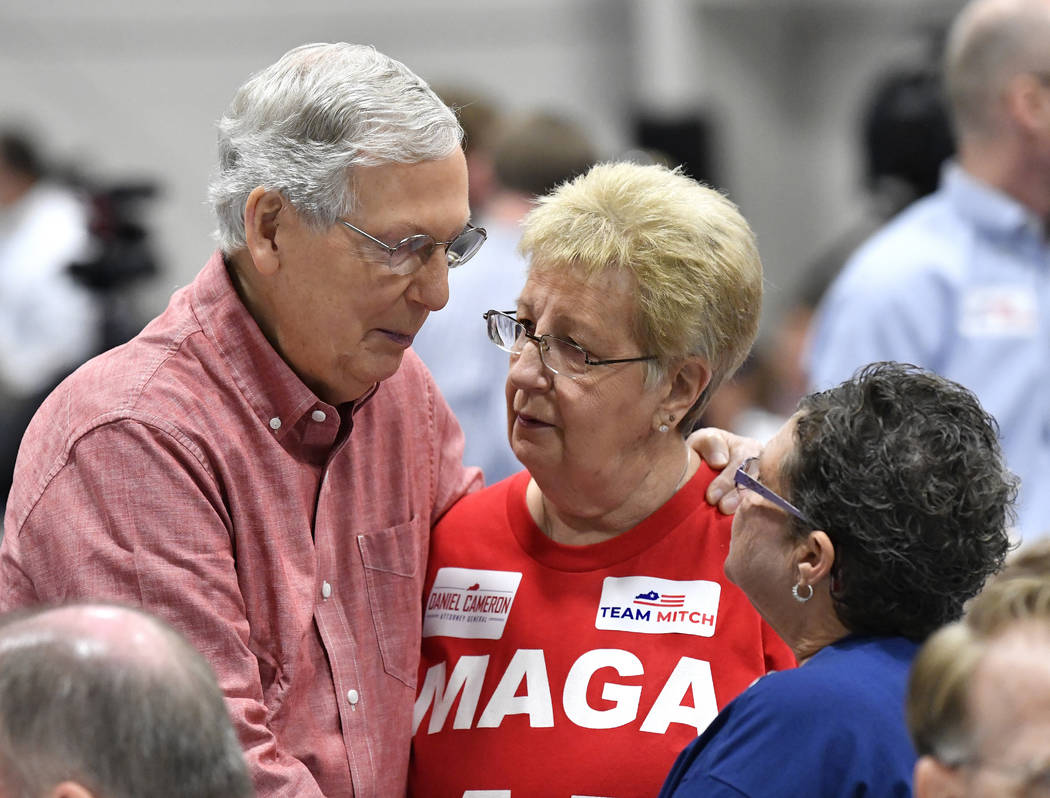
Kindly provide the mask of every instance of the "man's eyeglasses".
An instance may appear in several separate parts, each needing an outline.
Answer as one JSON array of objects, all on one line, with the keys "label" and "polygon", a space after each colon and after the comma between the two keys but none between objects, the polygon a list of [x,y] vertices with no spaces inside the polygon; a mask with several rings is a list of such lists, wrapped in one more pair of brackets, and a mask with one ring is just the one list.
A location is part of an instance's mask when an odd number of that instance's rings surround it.
[{"label": "man's eyeglasses", "polygon": [[444,247],[448,268],[454,268],[466,262],[475,255],[487,238],[486,229],[469,225],[458,235],[449,241],[440,242],[427,234],[412,235],[391,246],[363,230],[344,220],[339,219],[340,223],[372,241],[387,251],[389,256],[389,267],[392,272],[399,275],[411,275],[430,259],[436,247]]},{"label": "man's eyeglasses", "polygon": [[574,379],[585,374],[590,366],[595,366],[653,360],[657,357],[653,355],[611,359],[596,359],[581,347],[568,341],[549,335],[536,336],[529,332],[524,325],[512,316],[513,311],[504,312],[490,310],[482,315],[486,321],[489,339],[503,350],[515,356],[520,355],[529,340],[537,345],[542,363],[551,372]]},{"label": "man's eyeglasses", "polygon": [[766,486],[757,480],[759,457],[752,457],[745,460],[734,475],[734,481],[737,488],[752,490],[768,500],[784,511],[794,516],[810,527],[816,528],[795,506]]}]

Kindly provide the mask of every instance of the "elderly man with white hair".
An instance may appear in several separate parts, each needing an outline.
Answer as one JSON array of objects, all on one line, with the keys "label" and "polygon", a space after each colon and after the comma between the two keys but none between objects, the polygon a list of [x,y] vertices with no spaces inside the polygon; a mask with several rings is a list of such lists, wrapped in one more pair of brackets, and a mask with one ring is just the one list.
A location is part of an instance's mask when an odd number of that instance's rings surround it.
[{"label": "elderly man with white hair", "polygon": [[484,242],[484,232],[470,225],[461,128],[451,110],[407,67],[363,45],[319,44],[296,48],[239,88],[219,126],[219,165],[210,190],[221,245],[199,274],[135,340],[90,362],[51,393],[23,438],[0,548],[0,609],[89,597],[140,604],[172,622],[209,659],[217,674],[261,796],[395,796],[405,789],[420,630],[420,593],[430,527],[456,499],[480,484],[480,473],[463,468],[461,430],[410,345],[427,316],[447,303],[449,268],[466,262]]}]

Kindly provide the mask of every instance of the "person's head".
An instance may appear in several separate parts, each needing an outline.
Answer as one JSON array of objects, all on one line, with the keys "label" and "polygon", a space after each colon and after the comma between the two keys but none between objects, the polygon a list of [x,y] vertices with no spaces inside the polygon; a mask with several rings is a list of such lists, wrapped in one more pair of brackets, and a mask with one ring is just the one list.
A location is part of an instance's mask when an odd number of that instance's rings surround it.
[{"label": "person's head", "polygon": [[1006,798],[1050,794],[1050,581],[1043,577],[1022,576],[997,580],[974,600],[964,619],[946,626],[931,636],[914,660],[908,691],[907,723],[919,757],[915,772],[916,798]]},{"label": "person's head", "polygon": [[466,261],[483,239],[468,227],[467,174],[461,146],[461,129],[450,109],[408,68],[368,47],[340,43],[307,45],[293,50],[246,82],[237,92],[219,124],[219,167],[211,186],[211,198],[219,223],[219,238],[243,300],[269,340],[297,374],[321,399],[335,405],[354,399],[397,370],[405,351],[430,311],[442,308],[448,299],[448,267]]},{"label": "person's head", "polygon": [[473,216],[483,218],[488,204],[497,187],[493,160],[493,143],[503,113],[492,100],[482,93],[464,86],[452,85],[432,86],[435,92],[446,105],[453,110],[463,129],[463,147],[468,169],[469,202]]},{"label": "person's head", "polygon": [[[520,354],[511,357],[507,389],[511,446],[535,477],[538,469],[563,479],[568,471],[590,474],[591,483],[610,486],[634,479],[658,451],[679,459],[683,435],[689,432],[711,392],[742,363],[756,335],[762,294],[762,268],[752,231],[731,201],[680,172],[653,165],[602,163],[541,199],[525,221],[520,248],[531,264],[515,313],[527,332],[569,341],[588,353],[588,360],[629,360],[602,365],[586,365],[580,350],[550,340],[543,353],[522,336]],[[570,354],[566,362],[553,362],[559,354]]]},{"label": "person's head", "polygon": [[213,673],[201,655],[168,625],[133,608],[100,604],[39,609],[9,616],[0,623],[0,793],[9,798],[134,798],[150,795],[179,795],[188,798],[246,798],[254,794],[243,756]]},{"label": "person's head", "polygon": [[890,204],[889,212],[897,212],[907,203],[931,193],[938,187],[942,163],[954,154],[954,145],[943,85],[939,75],[927,67],[891,71],[881,79],[875,88],[863,120],[863,137],[867,183],[870,189]]},{"label": "person's head", "polygon": [[44,165],[36,146],[29,136],[16,130],[0,130],[0,207],[11,205],[21,198],[30,187],[44,176]]},{"label": "person's head", "polygon": [[1008,533],[1017,482],[1004,467],[995,423],[971,392],[955,383],[915,367],[882,362],[862,368],[851,379],[834,388],[802,398],[799,409],[737,478],[744,494],[735,518],[726,572],[786,640],[821,638],[824,645],[847,633],[902,636],[917,640],[961,614],[964,603],[980,590],[988,576],[1001,567],[1009,547]]},{"label": "person's head", "polygon": [[1003,570],[995,575],[995,580],[1011,579],[1017,577],[1036,577],[1050,580],[1050,538],[1042,538],[1030,543],[1024,543],[1020,548],[1009,555]]},{"label": "person's head", "polygon": [[563,115],[541,110],[510,117],[504,121],[493,141],[493,162],[498,184],[503,188],[531,198],[553,192],[561,183],[572,179],[587,171],[597,160],[596,150],[587,133],[577,124]]},{"label": "person's head", "polygon": [[956,133],[963,148],[974,142],[1004,141],[1019,136],[1030,138],[1045,151],[1050,150],[1050,0],[972,0],[955,19],[949,33],[945,56],[945,79]]}]

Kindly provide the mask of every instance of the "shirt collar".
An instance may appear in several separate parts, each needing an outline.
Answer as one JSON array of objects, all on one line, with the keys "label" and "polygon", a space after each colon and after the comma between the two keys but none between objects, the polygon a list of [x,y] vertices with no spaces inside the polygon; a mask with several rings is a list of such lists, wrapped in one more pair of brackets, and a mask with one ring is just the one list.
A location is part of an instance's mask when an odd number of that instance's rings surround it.
[{"label": "shirt collar", "polygon": [[1028,232],[1040,238],[1043,234],[1043,222],[1025,206],[1009,195],[969,174],[956,161],[948,161],[942,171],[942,184],[948,196],[960,212],[986,231],[1007,235]]},{"label": "shirt collar", "polygon": [[[192,301],[194,312],[205,334],[218,348],[231,370],[236,385],[261,422],[270,429],[278,440],[294,427],[304,414],[319,409],[335,414],[339,410],[323,402],[306,386],[270,344],[236,292],[221,253],[217,251],[211,257],[194,284]],[[353,403],[351,414],[375,394],[375,387]]]}]

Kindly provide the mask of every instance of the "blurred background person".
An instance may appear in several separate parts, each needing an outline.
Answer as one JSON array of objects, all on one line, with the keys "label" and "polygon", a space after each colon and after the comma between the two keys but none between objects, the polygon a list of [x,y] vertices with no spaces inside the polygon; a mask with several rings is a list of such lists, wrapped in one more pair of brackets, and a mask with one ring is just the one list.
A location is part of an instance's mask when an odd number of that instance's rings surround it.
[{"label": "blurred background person", "polygon": [[1002,798],[1006,796],[1041,796],[1050,794],[1050,581],[1045,570],[1040,576],[1014,576],[997,579],[971,603],[965,618],[938,631],[926,642],[916,658],[909,685],[907,709],[908,723],[919,757],[915,772],[915,798]]},{"label": "blurred background person", "polygon": [[502,432],[506,423],[506,403],[500,375],[506,372],[507,355],[491,345],[485,334],[482,315],[488,308],[512,308],[525,281],[526,262],[518,250],[522,220],[534,205],[535,199],[587,170],[597,159],[596,149],[583,127],[560,113],[537,111],[504,118],[492,135],[490,152],[494,183],[480,216],[472,204],[473,219],[489,233],[486,243],[470,267],[450,273],[449,302],[441,313],[434,314],[415,338],[413,346],[428,367],[465,432],[464,464],[480,466],[490,484],[519,471],[521,467]]},{"label": "blurred background person", "polygon": [[829,291],[814,322],[808,369],[814,387],[832,386],[865,362],[884,359],[915,363],[969,386],[999,423],[1008,466],[1022,478],[1018,504],[1018,531],[1027,541],[1050,533],[1050,362],[1047,348],[1050,302],[1050,0],[974,0],[958,15],[949,32],[945,60],[945,79],[958,146],[958,159],[945,168],[939,190],[907,209],[859,249]]},{"label": "blurred background person", "polygon": [[83,604],[33,610],[7,616],[0,624],[0,793],[10,798],[140,798],[144,796],[179,796],[183,798],[248,798],[254,794],[241,750],[213,673],[203,657],[169,625],[136,609],[102,604]]},{"label": "blurred background person", "polygon": [[994,423],[969,391],[934,374],[896,363],[871,364],[836,388],[804,397],[796,414],[736,476],[744,495],[734,518],[725,572],[796,654],[799,668],[765,676],[728,706],[676,762],[660,795],[670,797],[909,796],[915,759],[903,715],[907,672],[920,642],[940,625],[960,617],[964,604],[1002,564],[1009,546],[1007,531],[1015,489],[1013,477],[1004,469]]},{"label": "blurred background person", "polygon": [[89,290],[75,279],[69,267],[89,256],[89,210],[82,196],[49,176],[49,169],[32,137],[16,130],[0,130],[0,504],[6,501],[19,442],[33,412],[54,385],[98,349],[99,307]]},{"label": "blurred background person", "polygon": [[709,405],[702,422],[765,442],[789,417],[808,388],[803,356],[813,316],[823,295],[856,248],[912,202],[936,190],[942,164],[954,153],[954,143],[938,65],[943,35],[939,32],[930,35],[929,52],[914,65],[894,66],[878,76],[867,93],[857,126],[857,146],[863,171],[864,195],[847,227],[804,268],[798,279],[784,285],[785,305],[773,327],[762,336],[741,370],[717,392]]},{"label": "blurred background person", "polygon": [[424,592],[426,598],[410,789],[415,796],[459,798],[473,790],[519,795],[652,796],[677,752],[699,733],[725,704],[767,670],[794,666],[790,652],[722,573],[731,520],[703,500],[713,476],[684,442],[714,388],[742,362],[757,332],[763,274],[752,231],[731,201],[688,177],[659,166],[606,162],[544,197],[525,220],[522,250],[529,261],[528,280],[509,311],[486,313],[491,348],[503,352],[505,380],[505,428],[524,471],[458,502],[434,528]]},{"label": "blurred background person", "polygon": [[454,111],[463,129],[463,149],[468,169],[468,195],[471,212],[475,219],[484,217],[497,185],[493,152],[494,141],[503,112],[495,101],[485,93],[458,85],[433,85],[433,89],[440,99]]}]

